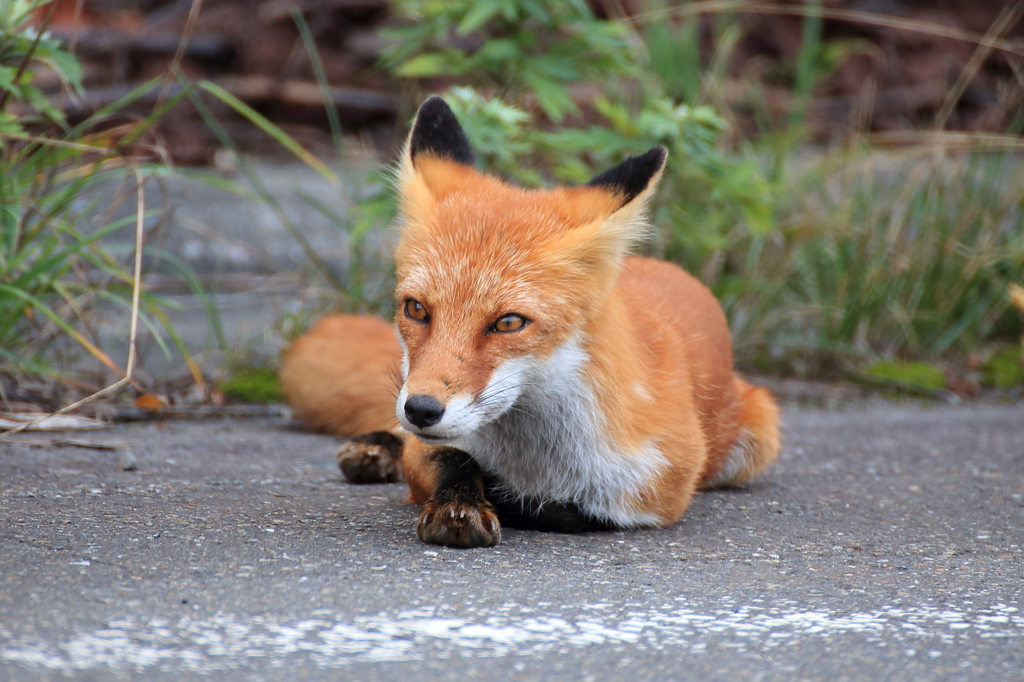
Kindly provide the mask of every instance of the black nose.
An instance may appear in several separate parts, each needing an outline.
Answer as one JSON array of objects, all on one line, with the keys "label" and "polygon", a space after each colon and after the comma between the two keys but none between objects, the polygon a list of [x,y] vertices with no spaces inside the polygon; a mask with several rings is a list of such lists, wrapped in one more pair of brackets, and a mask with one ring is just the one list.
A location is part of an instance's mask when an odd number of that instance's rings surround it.
[{"label": "black nose", "polygon": [[439,422],[444,414],[444,406],[436,399],[427,395],[413,395],[407,399],[404,408],[406,416],[410,423],[420,428],[426,428]]}]

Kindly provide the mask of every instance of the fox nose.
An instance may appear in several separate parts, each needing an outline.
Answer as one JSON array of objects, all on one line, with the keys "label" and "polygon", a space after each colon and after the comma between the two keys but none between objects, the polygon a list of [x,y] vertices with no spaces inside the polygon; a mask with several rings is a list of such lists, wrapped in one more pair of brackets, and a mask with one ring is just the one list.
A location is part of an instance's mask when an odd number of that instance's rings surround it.
[{"label": "fox nose", "polygon": [[404,408],[405,414],[410,423],[420,428],[427,428],[439,422],[443,416],[445,408],[438,400],[428,395],[413,395],[407,399]]}]

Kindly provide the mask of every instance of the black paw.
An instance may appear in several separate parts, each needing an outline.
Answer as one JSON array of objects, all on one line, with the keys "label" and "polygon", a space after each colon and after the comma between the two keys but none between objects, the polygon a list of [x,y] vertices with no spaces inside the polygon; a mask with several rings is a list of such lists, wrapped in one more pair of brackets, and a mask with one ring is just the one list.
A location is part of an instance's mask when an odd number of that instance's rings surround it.
[{"label": "black paw", "polygon": [[351,439],[342,445],[336,456],[339,467],[348,482],[358,484],[398,482],[402,480],[401,461],[403,441],[393,434],[385,431],[378,431],[361,435]]},{"label": "black paw", "polygon": [[479,502],[453,498],[441,499],[435,498],[428,501],[421,511],[417,525],[417,536],[425,543],[467,548],[472,547],[487,547],[499,544],[501,537],[501,527],[493,506],[485,501]]}]

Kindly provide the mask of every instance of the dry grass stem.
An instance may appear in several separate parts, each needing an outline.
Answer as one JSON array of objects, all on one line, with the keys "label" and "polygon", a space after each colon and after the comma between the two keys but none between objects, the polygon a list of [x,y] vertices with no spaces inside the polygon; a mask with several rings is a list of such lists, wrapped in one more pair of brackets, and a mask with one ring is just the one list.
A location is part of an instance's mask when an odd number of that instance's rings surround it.
[{"label": "dry grass stem", "polygon": [[179,70],[189,41],[193,33],[203,4],[203,0],[192,0],[186,22],[176,50],[165,76],[163,85],[154,105],[154,111],[160,108],[169,94],[169,89],[174,83],[175,77]]},{"label": "dry grass stem", "polygon": [[993,23],[986,35],[986,41],[978,45],[970,58],[963,68],[958,78],[935,118],[934,128],[938,130],[944,129],[948,120],[967,87],[989,56],[994,48],[994,41],[999,39],[1018,22],[1024,12],[1024,2],[1017,2],[1014,6],[1004,8],[997,19]]},{"label": "dry grass stem", "polygon": [[12,429],[0,435],[0,439],[36,426],[55,416],[65,414],[94,400],[117,390],[131,382],[136,361],[136,353],[140,298],[145,208],[145,181],[137,166],[134,170],[137,184],[137,206],[132,297],[128,354],[125,370],[121,379],[101,390],[45,416]]}]

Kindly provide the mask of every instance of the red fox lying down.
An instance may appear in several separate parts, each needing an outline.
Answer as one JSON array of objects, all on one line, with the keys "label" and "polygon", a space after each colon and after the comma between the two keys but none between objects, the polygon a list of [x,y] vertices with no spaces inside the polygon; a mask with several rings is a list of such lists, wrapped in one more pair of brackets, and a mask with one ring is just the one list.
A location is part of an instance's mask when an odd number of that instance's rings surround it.
[{"label": "red fox lying down", "polygon": [[475,170],[473,152],[452,110],[437,96],[422,104],[404,150],[397,178],[403,227],[397,251],[396,328],[374,317],[337,315],[326,318],[284,351],[281,375],[283,391],[298,417],[310,426],[353,438],[337,454],[341,468],[349,482],[408,481],[411,502],[422,505],[416,532],[424,542],[455,546],[490,546],[499,543],[501,525],[566,532],[670,525],[682,516],[697,488],[740,485],[772,463],[779,450],[778,409],[768,391],[750,386],[733,373],[730,336],[722,309],[707,288],[673,264],[628,255],[631,247],[648,233],[643,210],[664,168],[667,152],[659,146],[593,178],[586,186],[527,191]]}]

